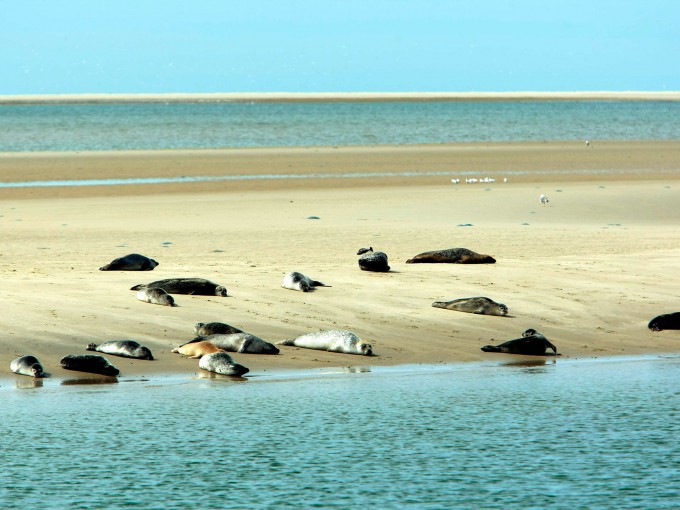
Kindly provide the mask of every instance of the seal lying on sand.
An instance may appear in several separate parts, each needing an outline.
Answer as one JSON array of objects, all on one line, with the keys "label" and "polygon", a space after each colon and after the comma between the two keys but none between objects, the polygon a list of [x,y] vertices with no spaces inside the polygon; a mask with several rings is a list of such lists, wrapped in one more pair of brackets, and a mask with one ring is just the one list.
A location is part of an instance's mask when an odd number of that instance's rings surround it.
[{"label": "seal lying on sand", "polygon": [[171,352],[181,354],[193,358],[199,358],[207,354],[219,352],[225,352],[224,350],[207,341],[198,341],[194,342],[189,342],[171,350]]},{"label": "seal lying on sand", "polygon": [[312,290],[318,286],[329,287],[321,282],[312,279],[299,272],[289,272],[284,277],[282,285],[283,288],[305,292]]},{"label": "seal lying on sand", "polygon": [[201,369],[224,375],[235,376],[241,376],[249,372],[249,369],[242,365],[236,363],[230,355],[224,352],[217,352],[215,353],[207,354],[201,357],[198,364]]},{"label": "seal lying on sand", "polygon": [[148,303],[169,306],[175,306],[174,298],[163,289],[161,288],[143,288],[137,292],[136,297],[139,300]]},{"label": "seal lying on sand", "polygon": [[156,281],[146,284],[139,284],[134,286],[129,290],[140,290],[144,288],[163,288],[167,293],[178,294],[201,295],[208,295],[227,296],[227,291],[226,287],[217,284],[205,279],[199,278],[175,278]]},{"label": "seal lying on sand", "polygon": [[99,344],[93,343],[89,343],[85,350],[95,351],[118,356],[146,360],[152,360],[154,359],[150,350],[146,347],[133,340],[121,340],[117,341],[107,341]]},{"label": "seal lying on sand", "polygon": [[242,332],[230,334],[217,334],[205,336],[200,336],[182,346],[197,342],[209,342],[218,348],[230,352],[258,354],[278,354],[279,350],[276,346],[260,338],[248,333]]},{"label": "seal lying on sand", "polygon": [[488,255],[480,254],[466,248],[452,248],[448,249],[431,251],[421,253],[406,261],[406,263],[448,263],[471,264],[480,264],[484,263],[489,264],[497,262],[494,258]]},{"label": "seal lying on sand", "polygon": [[365,355],[369,356],[372,355],[372,348],[370,344],[363,342],[354,332],[343,330],[328,330],[306,334],[293,339],[277,342],[278,345],[295,346],[297,347],[343,353]]},{"label": "seal lying on sand", "polygon": [[680,312],[675,312],[673,313],[663,314],[656,317],[649,322],[648,327],[650,329],[653,331],[672,330],[676,330],[680,329]]},{"label": "seal lying on sand", "polygon": [[503,304],[495,302],[487,297],[472,297],[470,298],[464,298],[447,301],[437,301],[432,303],[432,306],[445,309],[463,312],[488,315],[505,316],[508,312],[507,306]]},{"label": "seal lying on sand", "polygon": [[67,355],[61,359],[60,364],[64,369],[84,372],[95,373],[110,376],[116,376],[120,373],[118,369],[109,363],[107,359],[99,355],[83,354],[85,355]]},{"label": "seal lying on sand", "polygon": [[194,333],[198,336],[207,336],[217,334],[231,334],[244,332],[240,329],[225,323],[220,322],[216,322],[204,323],[200,322],[195,325],[194,329]]},{"label": "seal lying on sand", "polygon": [[379,251],[374,253],[371,247],[362,253],[362,256],[358,259],[358,263],[361,270],[376,272],[388,272],[390,268],[387,255],[383,252]]},{"label": "seal lying on sand", "polygon": [[546,350],[551,348],[555,355],[559,355],[556,348],[545,336],[533,329],[528,329],[523,333],[521,338],[509,340],[497,346],[489,345],[482,347],[481,350],[487,352],[497,352],[514,354],[533,355],[546,355]]},{"label": "seal lying on sand", "polygon": [[26,355],[14,359],[10,364],[10,368],[12,372],[17,374],[31,376],[31,377],[40,378],[44,377],[44,370],[37,358],[31,355]]},{"label": "seal lying on sand", "polygon": [[133,253],[113,260],[113,261],[99,268],[100,271],[111,271],[115,270],[126,271],[147,271],[152,270],[160,264],[155,260],[139,254]]}]

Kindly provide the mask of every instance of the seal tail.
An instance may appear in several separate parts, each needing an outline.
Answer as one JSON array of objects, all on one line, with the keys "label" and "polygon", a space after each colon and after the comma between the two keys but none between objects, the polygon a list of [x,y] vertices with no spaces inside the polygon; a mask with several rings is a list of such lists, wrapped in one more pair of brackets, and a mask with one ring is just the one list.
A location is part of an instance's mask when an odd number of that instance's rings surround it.
[{"label": "seal tail", "polygon": [[313,281],[312,284],[314,286],[331,287],[330,285],[327,285],[322,282],[318,281]]},{"label": "seal tail", "polygon": [[405,262],[408,263],[413,263],[416,261],[413,259],[409,259]]},{"label": "seal tail", "polygon": [[434,307],[442,308],[446,308],[446,302],[436,301],[434,302],[433,302],[431,306]]},{"label": "seal tail", "polygon": [[134,290],[137,291],[141,290],[147,286],[144,284],[139,284],[130,288],[130,290]]},{"label": "seal tail", "polygon": [[485,352],[501,352],[501,350],[499,347],[491,345],[488,345],[481,347],[481,350]]},{"label": "seal tail", "polygon": [[288,339],[287,340],[283,340],[275,343],[277,344],[275,345],[285,345],[290,346],[294,345],[294,339]]}]

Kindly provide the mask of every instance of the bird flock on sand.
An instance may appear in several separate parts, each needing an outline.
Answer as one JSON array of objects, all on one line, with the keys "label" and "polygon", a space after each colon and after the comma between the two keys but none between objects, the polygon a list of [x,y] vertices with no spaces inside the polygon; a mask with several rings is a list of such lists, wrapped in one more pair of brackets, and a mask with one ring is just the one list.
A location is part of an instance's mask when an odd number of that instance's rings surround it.
[{"label": "bird flock on sand", "polygon": [[[194,338],[174,348],[172,352],[198,360],[198,367],[207,371],[230,376],[240,377],[249,372],[248,368],[238,362],[228,353],[278,355],[280,351],[277,345],[320,350],[331,352],[370,356],[374,355],[372,345],[361,339],[355,332],[344,330],[325,330],[307,333],[295,338],[279,341],[276,345],[224,322],[198,323],[194,325]],[[129,339],[86,344],[83,349],[99,354],[68,354],[59,361],[63,369],[115,377],[121,373],[103,354],[141,360],[153,360],[154,356],[148,347]],[[227,297],[227,287],[202,278],[170,278],[133,286],[130,290],[137,291],[136,298],[147,303],[168,306],[176,306],[173,294],[197,295]],[[482,346],[481,351],[488,352],[542,356],[549,355],[558,356],[557,347],[542,334],[534,329],[528,329],[519,336],[499,344]],[[450,248],[423,252],[407,260],[408,264],[427,263],[490,264],[497,262],[492,256],[475,252],[466,248]],[[475,296],[431,303],[433,307],[482,315],[508,316],[508,307],[487,297]],[[150,271],[159,265],[156,260],[134,253],[116,259],[98,269],[105,271]],[[369,247],[357,251],[359,270],[374,272],[390,272],[387,254]],[[13,373],[38,378],[49,375],[34,355],[22,355],[11,361],[10,368]],[[307,292],[329,285],[294,270],[286,274],[281,285],[285,289]],[[650,321],[648,327],[653,331],[680,329],[680,312],[661,314]],[[549,201],[541,194],[540,200],[543,205]]]}]

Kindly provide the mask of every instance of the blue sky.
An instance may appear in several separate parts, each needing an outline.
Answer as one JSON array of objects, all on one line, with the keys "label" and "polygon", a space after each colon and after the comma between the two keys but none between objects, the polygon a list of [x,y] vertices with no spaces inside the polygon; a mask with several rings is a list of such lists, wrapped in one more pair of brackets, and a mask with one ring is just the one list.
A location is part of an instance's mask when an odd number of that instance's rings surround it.
[{"label": "blue sky", "polygon": [[0,35],[0,94],[222,92],[337,92],[680,90],[680,0],[559,0],[468,0],[464,1],[400,0],[230,0],[160,1],[138,0],[0,0],[4,18]]}]

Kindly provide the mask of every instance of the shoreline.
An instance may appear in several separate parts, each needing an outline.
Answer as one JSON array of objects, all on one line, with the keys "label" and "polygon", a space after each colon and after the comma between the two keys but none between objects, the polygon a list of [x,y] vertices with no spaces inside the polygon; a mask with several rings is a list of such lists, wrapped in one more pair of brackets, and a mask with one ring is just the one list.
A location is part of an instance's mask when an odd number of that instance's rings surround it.
[{"label": "shoreline", "polygon": [[215,102],[235,103],[248,102],[412,102],[427,101],[431,102],[454,101],[680,101],[680,91],[574,91],[570,92],[544,91],[518,91],[516,92],[323,92],[311,93],[274,92],[190,93],[104,93],[16,95],[10,94],[0,95],[0,105],[37,104],[126,103],[150,103]]}]

